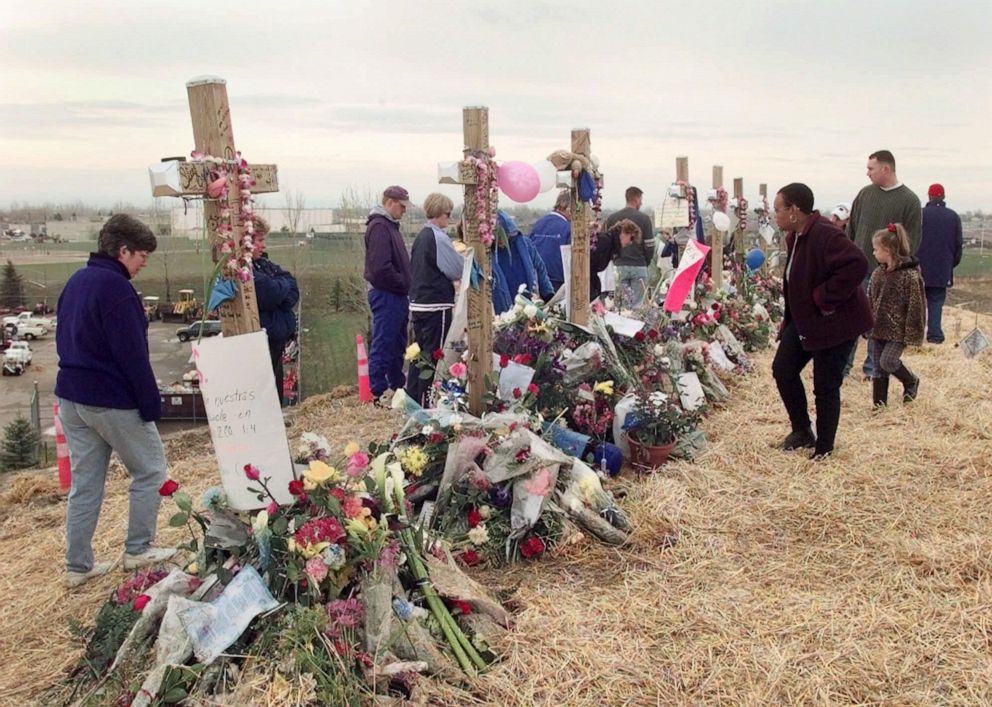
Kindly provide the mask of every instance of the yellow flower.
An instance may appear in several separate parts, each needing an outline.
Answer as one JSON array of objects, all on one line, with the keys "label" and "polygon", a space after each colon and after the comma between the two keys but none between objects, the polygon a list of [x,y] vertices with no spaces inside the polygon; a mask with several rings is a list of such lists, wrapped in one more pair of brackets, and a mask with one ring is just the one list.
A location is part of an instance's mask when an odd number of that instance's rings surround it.
[{"label": "yellow flower", "polygon": [[298,548],[296,542],[294,538],[290,537],[287,542],[287,548],[289,552],[297,552]]},{"label": "yellow flower", "polygon": [[408,346],[404,355],[405,360],[409,362],[414,360],[420,355],[421,351],[420,345],[416,342]]},{"label": "yellow flower", "polygon": [[368,539],[371,528],[364,518],[353,518],[348,520],[345,526],[347,532],[354,535]]},{"label": "yellow flower", "polygon": [[304,474],[305,479],[316,485],[320,485],[328,481],[336,481],[341,477],[336,469],[323,462],[318,460],[310,461],[308,470]]},{"label": "yellow flower", "polygon": [[427,456],[421,447],[417,446],[411,446],[401,454],[399,459],[402,466],[405,471],[413,476],[418,477],[423,473],[429,461]]},{"label": "yellow flower", "polygon": [[351,457],[356,453],[360,451],[360,446],[356,442],[352,441],[345,446],[344,453],[346,457]]},{"label": "yellow flower", "polygon": [[592,503],[601,494],[602,490],[598,477],[591,474],[582,478],[579,482],[578,487],[581,495],[586,503]]},{"label": "yellow flower", "polygon": [[611,397],[614,393],[614,382],[611,380],[598,382],[593,388],[594,392],[599,392]]},{"label": "yellow flower", "polygon": [[187,574],[194,575],[198,575],[198,565],[194,560],[186,569]]},{"label": "yellow flower", "polygon": [[305,558],[309,559],[314,557],[321,553],[325,548],[329,547],[331,543],[327,541],[323,541],[318,543],[307,545],[298,549]]}]

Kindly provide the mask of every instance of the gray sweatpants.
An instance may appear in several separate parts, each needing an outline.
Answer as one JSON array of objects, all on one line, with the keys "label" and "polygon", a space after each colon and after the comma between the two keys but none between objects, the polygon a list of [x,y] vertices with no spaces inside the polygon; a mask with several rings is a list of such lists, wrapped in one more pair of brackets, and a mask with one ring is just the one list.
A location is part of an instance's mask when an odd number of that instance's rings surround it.
[{"label": "gray sweatpants", "polygon": [[144,552],[155,539],[157,516],[161,499],[158,490],[167,478],[167,467],[163,445],[154,423],[143,421],[136,409],[125,410],[83,405],[59,398],[59,414],[68,444],[72,473],[72,482],[66,511],[66,566],[69,571],[88,572],[94,565],[92,541],[103,500],[107,473],[112,451],[116,451],[132,478],[129,491],[129,519],[125,550],[133,555]]}]

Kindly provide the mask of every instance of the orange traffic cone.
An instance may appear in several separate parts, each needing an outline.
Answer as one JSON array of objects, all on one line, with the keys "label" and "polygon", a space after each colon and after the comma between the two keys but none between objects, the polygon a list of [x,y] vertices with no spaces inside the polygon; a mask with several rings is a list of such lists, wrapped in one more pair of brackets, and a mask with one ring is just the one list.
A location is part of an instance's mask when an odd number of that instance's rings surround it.
[{"label": "orange traffic cone", "polygon": [[358,379],[359,397],[361,402],[373,402],[373,396],[370,385],[368,362],[362,335],[358,334],[356,338],[357,349]]},{"label": "orange traffic cone", "polygon": [[70,460],[67,442],[59,415],[59,407],[56,402],[53,407],[55,431],[57,462],[60,487],[63,491],[67,491],[71,486],[71,469]]}]

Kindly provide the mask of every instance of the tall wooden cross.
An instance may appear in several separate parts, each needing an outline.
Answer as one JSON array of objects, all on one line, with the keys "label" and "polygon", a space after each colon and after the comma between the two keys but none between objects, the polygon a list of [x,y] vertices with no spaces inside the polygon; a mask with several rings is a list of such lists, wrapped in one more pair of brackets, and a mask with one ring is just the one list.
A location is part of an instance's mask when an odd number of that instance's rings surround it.
[{"label": "tall wooden cross", "polygon": [[[232,161],[237,159],[225,79],[217,77],[200,77],[186,83],[193,129],[195,150],[204,154]],[[236,252],[241,255],[245,224],[242,213],[241,189],[236,169],[228,169],[227,175],[229,189],[225,198],[205,201],[205,218],[216,260],[218,256],[217,246],[229,237],[236,245]],[[253,281],[241,282],[236,280],[236,296],[219,307],[223,334],[227,336],[254,332],[260,329],[258,310]],[[194,162],[180,164],[180,183],[183,194],[205,195],[207,175],[204,165]],[[278,178],[276,165],[251,165],[251,176],[257,182],[251,189],[252,193],[278,192]],[[222,210],[229,209],[233,233],[228,237],[217,235],[217,228],[222,220]]]},{"label": "tall wooden cross", "polygon": [[747,221],[747,204],[743,194],[743,178],[734,178],[733,182],[734,196],[737,204],[736,211],[737,222],[733,239],[735,248],[734,258],[738,264],[743,264],[746,253],[746,238],[745,229]]},{"label": "tall wooden cross", "polygon": [[[711,238],[711,275],[714,286],[718,291],[722,286],[723,259],[724,243],[724,233],[713,227]],[[712,169],[712,189],[720,189],[723,185],[723,167],[715,165]],[[720,209],[719,202],[714,205],[714,213]]]},{"label": "tall wooden cross", "polygon": [[[458,177],[442,177],[439,182],[464,185],[464,236],[466,245],[472,249],[475,261],[484,274],[480,289],[473,289],[469,283],[462,283],[462,287],[468,287],[467,335],[468,339],[468,382],[469,412],[480,417],[484,409],[483,400],[486,389],[486,380],[492,368],[492,331],[493,317],[492,294],[492,269],[488,246],[480,236],[480,212],[488,220],[485,225],[489,233],[495,234],[496,211],[497,205],[495,199],[478,191],[479,179],[477,163],[480,160],[487,165],[491,178],[495,178],[495,165],[489,158],[488,107],[464,107],[463,112],[464,159],[458,163]],[[484,199],[488,202],[484,208],[479,208],[478,199]],[[468,161],[469,157],[475,158],[476,162]]]},{"label": "tall wooden cross", "polygon": [[[576,177],[573,170],[573,213],[571,227],[571,267],[570,304],[570,321],[583,326],[588,324],[589,315],[590,273],[590,204],[579,197],[579,181],[581,174]],[[590,143],[590,131],[586,129],[572,129],[571,134],[571,153],[585,157],[587,161],[591,154]]]},{"label": "tall wooden cross", "polygon": [[[693,225],[693,221],[694,217],[691,190],[691,186],[689,182],[689,165],[687,156],[676,157],[676,183],[684,185],[684,193],[688,203],[689,221],[690,226]],[[696,240],[696,235],[694,229],[689,235],[689,240]],[[678,254],[678,259],[681,260],[683,253],[681,249]]]}]

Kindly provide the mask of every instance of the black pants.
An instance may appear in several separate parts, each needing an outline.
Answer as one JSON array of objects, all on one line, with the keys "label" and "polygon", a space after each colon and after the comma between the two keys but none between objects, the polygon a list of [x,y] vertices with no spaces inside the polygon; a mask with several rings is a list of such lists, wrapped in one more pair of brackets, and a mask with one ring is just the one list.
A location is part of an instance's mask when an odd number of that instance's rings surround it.
[{"label": "black pants", "polygon": [[286,340],[268,338],[268,342],[275,381],[275,385],[280,405],[283,405],[284,396],[283,387],[284,380],[283,355],[287,342]]},{"label": "black pants", "polygon": [[803,431],[811,426],[806,393],[801,377],[801,373],[809,361],[813,360],[813,373],[817,439],[815,452],[819,454],[832,452],[840,415],[841,402],[840,393],[845,365],[857,339],[855,338],[832,347],[811,352],[804,350],[793,322],[789,322],[783,332],[772,366],[772,371],[782,400],[788,414],[793,431]]},{"label": "black pants", "polygon": [[[452,309],[428,312],[412,311],[411,316],[414,339],[419,346],[423,355],[430,357],[436,350],[441,349],[451,324]],[[414,361],[410,363],[405,389],[408,396],[422,405],[426,405],[427,394],[431,387],[434,378],[420,379],[421,367]]]}]

